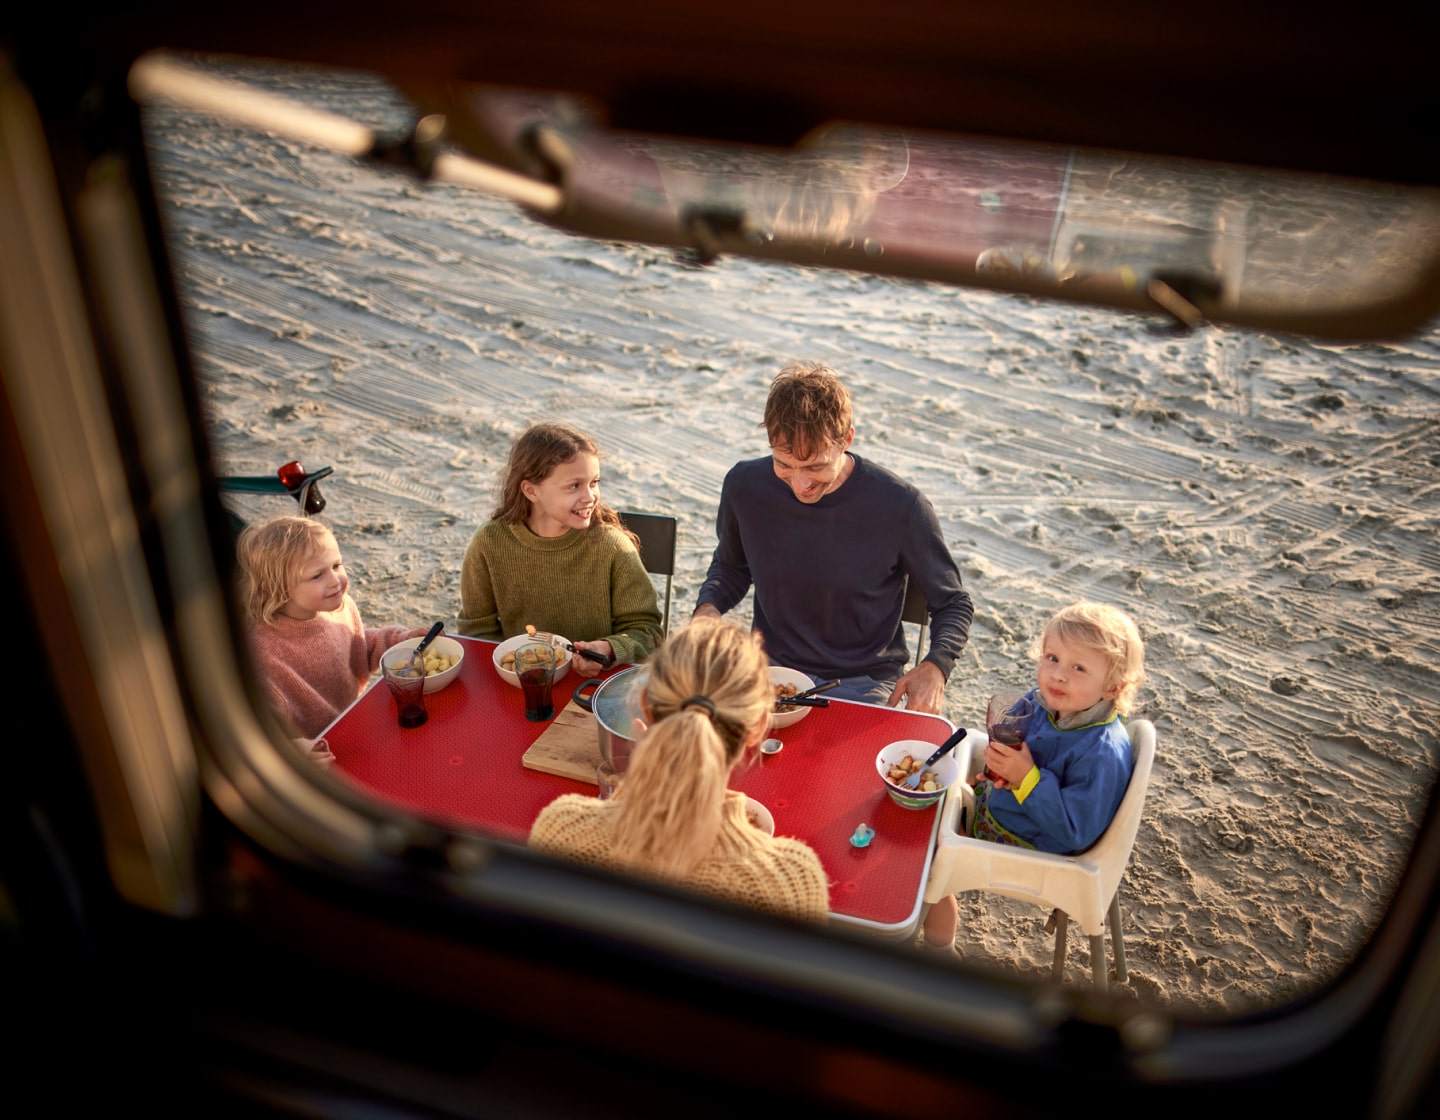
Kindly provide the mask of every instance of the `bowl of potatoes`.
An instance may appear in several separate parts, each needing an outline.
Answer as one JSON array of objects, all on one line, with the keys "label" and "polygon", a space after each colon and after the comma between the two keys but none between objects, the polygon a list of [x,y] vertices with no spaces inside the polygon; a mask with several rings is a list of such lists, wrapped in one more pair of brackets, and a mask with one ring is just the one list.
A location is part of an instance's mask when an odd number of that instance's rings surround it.
[{"label": "bowl of potatoes", "polygon": [[[516,652],[520,647],[535,643],[536,639],[526,634],[520,634],[500,642],[493,651],[492,658],[497,673],[511,685],[518,688],[520,684],[514,663]],[[559,643],[565,640],[554,635],[546,635],[541,638],[542,644],[547,637],[553,641],[551,647],[556,667],[551,683],[557,682],[564,677],[569,670],[571,661],[571,654]]]},{"label": "bowl of potatoes", "polygon": [[[458,676],[464,655],[463,643],[442,634],[434,639],[421,656],[425,666],[426,676],[424,686],[425,693],[432,693],[444,688]],[[400,642],[385,651],[384,660],[393,665],[397,659],[406,659],[422,639],[417,637]]]},{"label": "bowl of potatoes", "polygon": [[[895,803],[907,809],[918,810],[931,808],[943,798],[947,790],[960,776],[960,765],[951,751],[926,770],[922,764],[934,751],[938,743],[916,740],[901,740],[887,745],[876,757],[876,769],[886,791]],[[908,775],[918,769],[922,770],[922,779],[916,789],[908,789],[903,783]]]}]

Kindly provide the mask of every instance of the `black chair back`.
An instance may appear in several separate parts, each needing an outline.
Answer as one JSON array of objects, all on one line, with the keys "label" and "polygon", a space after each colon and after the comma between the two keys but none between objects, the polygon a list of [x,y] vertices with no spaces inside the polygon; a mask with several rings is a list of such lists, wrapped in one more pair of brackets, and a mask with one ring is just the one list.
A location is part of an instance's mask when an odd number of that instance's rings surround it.
[{"label": "black chair back", "polygon": [[914,662],[918,665],[924,654],[925,643],[929,619],[929,607],[923,592],[917,583],[907,577],[905,597],[901,617],[902,622],[918,624],[919,628]]},{"label": "black chair back", "polygon": [[665,577],[665,599],[662,624],[664,632],[668,633],[671,598],[671,584],[674,571],[678,522],[674,516],[619,510],[618,514],[624,527],[635,534],[639,542],[639,554],[647,572]]}]

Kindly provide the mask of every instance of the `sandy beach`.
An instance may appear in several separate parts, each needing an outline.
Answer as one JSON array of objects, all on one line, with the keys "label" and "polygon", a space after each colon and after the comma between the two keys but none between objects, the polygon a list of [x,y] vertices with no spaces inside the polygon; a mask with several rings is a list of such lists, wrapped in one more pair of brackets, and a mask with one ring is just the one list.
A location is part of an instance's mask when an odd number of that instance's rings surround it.
[{"label": "sandy beach", "polygon": [[[471,532],[490,515],[510,439],[536,419],[565,419],[590,430],[603,448],[603,496],[615,507],[673,513],[681,523],[674,613],[687,616],[710,559],[721,479],[735,460],[767,453],[760,419],[770,376],[788,361],[812,357],[835,366],[855,394],[858,452],[901,474],[929,496],[977,609],[970,641],[947,686],[947,718],[979,727],[988,691],[1034,678],[1026,647],[1050,611],[1077,598],[1098,598],[1131,612],[1147,641],[1149,678],[1136,713],[1157,725],[1159,756],[1124,893],[1131,992],[1145,1000],[1235,1011],[1286,1000],[1331,977],[1357,952],[1382,915],[1434,783],[1440,703],[1440,484],[1440,332],[1384,345],[1332,345],[1217,328],[1177,336],[1144,319],[952,288],[724,259],[702,270],[659,249],[584,240],[541,225],[502,201],[364,168],[332,154],[175,110],[150,110],[146,121],[216,458],[225,473],[269,473],[288,458],[336,468],[325,493],[366,621],[417,625],[457,614],[459,562]],[[960,899],[962,956],[1025,976],[1047,974],[1051,947],[1040,909],[975,894]],[[399,127],[405,107],[374,80],[233,68],[224,72],[372,124]],[[1070,981],[1089,976],[1085,939],[1072,936]],[[280,503],[239,503],[241,513],[282,512]]]}]

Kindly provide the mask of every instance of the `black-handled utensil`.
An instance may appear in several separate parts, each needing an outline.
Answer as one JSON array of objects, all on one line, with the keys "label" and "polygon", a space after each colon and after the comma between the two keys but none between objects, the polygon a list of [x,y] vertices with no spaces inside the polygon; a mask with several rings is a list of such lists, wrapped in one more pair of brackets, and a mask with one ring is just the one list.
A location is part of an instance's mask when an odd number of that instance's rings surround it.
[{"label": "black-handled utensil", "polygon": [[777,711],[782,708],[791,706],[821,708],[828,707],[830,702],[827,698],[819,697],[808,697],[797,695],[798,696],[777,698],[775,705]]},{"label": "black-handled utensil", "polygon": [[914,789],[919,786],[924,771],[930,767],[958,744],[968,733],[966,728],[960,727],[948,738],[937,749],[922,765],[909,775],[905,779],[901,784],[904,788]]},{"label": "black-handled utensil", "polygon": [[562,641],[562,645],[571,653],[580,656],[597,663],[604,667],[609,667],[615,663],[615,657],[612,653],[608,655],[592,650],[578,647],[567,641]]},{"label": "black-handled utensil", "polygon": [[615,656],[611,654],[603,654],[592,650],[579,648],[567,639],[551,633],[537,631],[532,625],[527,625],[526,632],[533,639],[549,642],[553,645],[557,645],[565,649],[573,655],[577,655],[599,664],[603,667],[609,667],[615,663]]},{"label": "black-handled utensil", "polygon": [[444,621],[436,621],[413,650],[407,669],[413,669],[421,664],[421,656],[435,638],[441,634],[444,628]]},{"label": "black-handled utensil", "polygon": [[784,701],[787,703],[797,700],[811,697],[837,687],[840,683],[840,679],[834,679],[800,692]]}]

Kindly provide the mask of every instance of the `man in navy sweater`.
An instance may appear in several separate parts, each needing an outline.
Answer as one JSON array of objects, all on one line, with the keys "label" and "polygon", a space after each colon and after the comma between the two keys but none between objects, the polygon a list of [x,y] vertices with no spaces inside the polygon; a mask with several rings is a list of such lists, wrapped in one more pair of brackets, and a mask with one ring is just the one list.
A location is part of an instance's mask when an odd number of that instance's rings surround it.
[{"label": "man in navy sweater", "polygon": [[[799,363],[784,368],[773,381],[764,417],[772,455],[735,464],[724,481],[717,520],[718,544],[694,613],[718,617],[738,604],[753,583],[755,590],[754,621],[772,662],[803,671],[820,681],[839,677],[843,684],[828,695],[897,705],[903,697],[912,711],[939,712],[951,667],[967,638],[973,610],[930,504],[913,486],[849,450],[855,434],[850,396],[834,371],[818,363]],[[907,576],[923,590],[931,617],[930,648],[915,669],[903,672],[907,654],[900,620]]]}]

